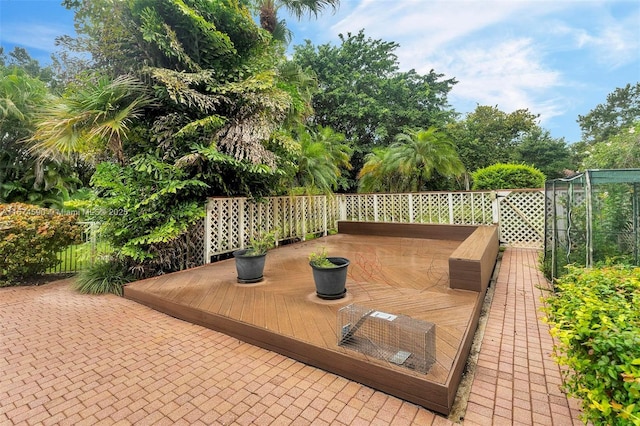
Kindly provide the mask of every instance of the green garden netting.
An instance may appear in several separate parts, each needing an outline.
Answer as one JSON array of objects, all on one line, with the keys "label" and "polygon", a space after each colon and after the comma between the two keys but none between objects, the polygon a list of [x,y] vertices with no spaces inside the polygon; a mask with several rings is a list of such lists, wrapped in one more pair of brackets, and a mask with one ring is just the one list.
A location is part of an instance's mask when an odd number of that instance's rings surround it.
[{"label": "green garden netting", "polygon": [[571,264],[588,267],[604,262],[626,263],[639,266],[640,234],[640,169],[612,169],[610,170],[588,170],[570,178],[547,181],[545,185],[545,247],[543,264],[546,277],[553,280],[564,273],[566,265]]}]

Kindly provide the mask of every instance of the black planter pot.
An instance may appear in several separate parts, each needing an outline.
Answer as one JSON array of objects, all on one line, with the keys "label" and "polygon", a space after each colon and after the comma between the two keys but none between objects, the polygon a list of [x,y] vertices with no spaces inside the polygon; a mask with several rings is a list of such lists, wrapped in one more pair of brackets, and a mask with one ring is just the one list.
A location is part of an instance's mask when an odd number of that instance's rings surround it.
[{"label": "black planter pot", "polygon": [[348,267],[350,263],[348,259],[341,257],[327,257],[328,260],[336,266],[329,268],[323,268],[315,266],[310,263],[313,273],[317,296],[322,299],[331,300],[339,299],[345,297],[346,293],[346,282]]},{"label": "black planter pot", "polygon": [[235,259],[237,274],[237,282],[245,284],[261,282],[263,279],[263,274],[266,258],[266,254],[248,256],[244,254],[249,250],[245,249],[233,251],[233,255]]}]

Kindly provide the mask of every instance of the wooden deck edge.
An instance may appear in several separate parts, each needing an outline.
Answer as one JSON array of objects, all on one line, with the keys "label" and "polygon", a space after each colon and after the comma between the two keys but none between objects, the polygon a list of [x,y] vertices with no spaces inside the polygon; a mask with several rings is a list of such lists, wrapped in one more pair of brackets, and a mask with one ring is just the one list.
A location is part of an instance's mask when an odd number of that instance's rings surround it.
[{"label": "wooden deck edge", "polygon": [[473,225],[454,225],[432,224],[410,223],[376,222],[352,221],[338,221],[338,233],[361,235],[373,235],[382,236],[446,240],[459,241],[463,241],[468,237],[476,230],[477,226]]},{"label": "wooden deck edge", "polygon": [[[392,369],[338,352],[323,348],[226,317],[179,304],[129,287],[125,287],[124,297],[179,319],[209,328],[262,348],[273,351],[296,360],[357,382],[445,415],[450,413],[457,389],[461,377],[453,378],[451,372],[446,384],[437,384],[402,372],[397,369]],[[468,355],[472,340],[465,336],[462,350],[458,352],[459,356],[465,348]],[[460,377],[466,362],[459,362],[460,365],[453,365]],[[449,384],[456,384],[456,388],[448,389]],[[479,312],[477,306],[478,314],[473,317],[476,325]]]},{"label": "wooden deck edge", "polygon": [[484,302],[486,292],[482,292],[477,299],[474,308],[472,315],[467,326],[457,353],[452,365],[454,367],[449,371],[449,375],[445,384],[448,391],[448,405],[450,410],[453,405],[468,359],[478,325]]}]

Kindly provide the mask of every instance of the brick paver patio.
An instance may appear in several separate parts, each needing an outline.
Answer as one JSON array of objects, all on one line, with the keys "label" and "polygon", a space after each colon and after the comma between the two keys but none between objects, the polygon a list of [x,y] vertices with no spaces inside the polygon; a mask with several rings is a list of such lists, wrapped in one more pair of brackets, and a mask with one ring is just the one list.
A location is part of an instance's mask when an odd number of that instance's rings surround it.
[{"label": "brick paver patio", "polygon": [[[116,296],[84,296],[71,292],[68,280],[43,286],[0,289],[0,425],[58,424],[215,425],[328,425],[445,425],[453,423],[424,409],[351,381],[242,342],[211,330],[178,320]],[[576,407],[559,390],[560,370],[549,357],[552,345],[547,326],[539,321],[539,286],[547,286],[537,269],[537,251],[509,248],[504,255],[480,353],[464,423],[481,425],[504,424],[563,425],[579,424]]]}]

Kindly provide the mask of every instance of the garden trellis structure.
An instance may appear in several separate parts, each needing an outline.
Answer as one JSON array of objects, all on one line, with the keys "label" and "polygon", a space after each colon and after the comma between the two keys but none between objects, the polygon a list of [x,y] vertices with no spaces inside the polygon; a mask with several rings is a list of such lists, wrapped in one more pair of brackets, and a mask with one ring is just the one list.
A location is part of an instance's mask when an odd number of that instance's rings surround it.
[{"label": "garden trellis structure", "polygon": [[600,262],[611,261],[639,265],[640,239],[640,169],[610,169],[606,170],[588,170],[570,178],[547,181],[545,185],[545,235],[544,270],[548,278],[553,279],[563,275],[566,265],[571,264],[588,267]]}]

